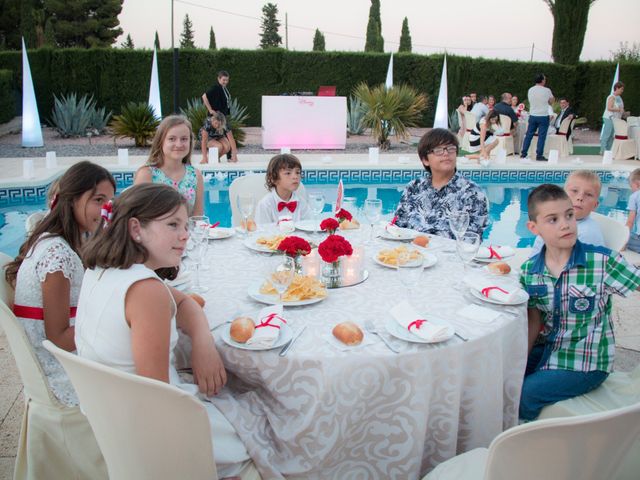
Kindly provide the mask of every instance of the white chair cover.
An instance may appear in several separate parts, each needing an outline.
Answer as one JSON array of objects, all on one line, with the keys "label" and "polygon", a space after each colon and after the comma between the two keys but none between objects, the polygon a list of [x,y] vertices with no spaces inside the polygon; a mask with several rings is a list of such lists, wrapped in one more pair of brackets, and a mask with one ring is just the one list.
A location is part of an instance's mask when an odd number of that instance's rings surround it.
[{"label": "white chair cover", "polygon": [[628,137],[628,125],[626,121],[621,119],[613,118],[612,120],[614,128],[614,140],[612,146],[612,153],[615,160],[633,159],[636,155],[636,145],[634,140]]},{"label": "white chair cover", "polygon": [[27,235],[31,234],[37,225],[45,216],[45,212],[39,211],[40,212],[35,212],[28,216],[25,222],[25,226]]},{"label": "white chair cover", "polygon": [[554,134],[548,134],[545,145],[545,155],[548,155],[550,150],[558,150],[560,158],[566,158],[573,152],[573,146],[569,139],[567,141],[566,134],[569,128],[575,120],[566,117],[561,123],[558,132]]},{"label": "white chair cover", "polygon": [[611,218],[593,211],[590,215],[598,224],[603,235],[606,247],[619,252],[625,244],[626,245],[630,235],[629,229],[626,225]]},{"label": "white chair cover", "polygon": [[499,144],[497,148],[494,148],[491,153],[493,156],[497,152],[498,148],[502,148],[505,150],[507,155],[513,155],[515,150],[514,149],[514,139],[511,135],[511,129],[512,121],[509,116],[500,114],[500,118],[501,126],[504,131],[502,135],[498,135],[498,140]]}]

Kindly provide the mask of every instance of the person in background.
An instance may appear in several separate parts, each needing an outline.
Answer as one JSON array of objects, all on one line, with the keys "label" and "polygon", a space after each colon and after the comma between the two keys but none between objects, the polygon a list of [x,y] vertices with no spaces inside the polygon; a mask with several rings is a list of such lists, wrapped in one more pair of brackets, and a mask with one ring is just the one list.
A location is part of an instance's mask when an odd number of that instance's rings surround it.
[{"label": "person in background", "polygon": [[489,113],[488,100],[486,96],[481,96],[480,101],[474,104],[471,111],[476,117],[476,121],[480,121],[483,117]]},{"label": "person in background", "polygon": [[471,106],[475,105],[477,102],[477,93],[475,92],[470,92],[468,96],[470,97],[471,101]]},{"label": "person in background", "polygon": [[506,92],[501,95],[501,101],[495,105],[494,110],[498,113],[502,115],[508,116],[511,120],[511,130],[513,131],[516,127],[518,121],[518,117],[511,105],[512,99],[512,94]]},{"label": "person in background", "polygon": [[495,96],[491,95],[489,97],[488,95],[488,100],[487,105],[490,111],[495,107],[496,101]]},{"label": "person in background", "polygon": [[628,209],[628,218],[626,224],[629,228],[630,232],[630,237],[628,242],[626,248],[632,251],[640,253],[640,219],[639,215],[640,211],[640,169],[634,169],[629,176],[629,182],[632,193],[629,197],[627,211]]},{"label": "person in background", "polygon": [[237,148],[235,140],[230,130],[227,129],[225,116],[220,112],[216,112],[209,116],[200,130],[202,157],[201,164],[207,164],[208,160],[209,148],[213,147],[217,148],[219,157],[222,157],[231,151],[231,157],[230,162],[237,162]]},{"label": "person in background", "polygon": [[[231,112],[230,108],[231,104],[231,98],[230,93],[227,87],[230,76],[228,72],[224,70],[222,70],[217,73],[217,82],[208,90],[202,96],[203,103],[207,109],[209,115],[219,112],[224,115],[228,124]],[[232,159],[232,152],[231,151],[227,152],[227,159]]]},{"label": "person in background", "polygon": [[498,138],[504,131],[501,124],[500,114],[496,110],[492,110],[489,114],[478,122],[472,131],[469,136],[469,150],[472,154],[466,156],[471,159],[488,159],[493,149],[497,147],[499,143]]},{"label": "person in background", "polygon": [[536,161],[544,161],[548,160],[543,155],[549,123],[549,107],[553,104],[554,98],[550,89],[545,86],[547,79],[544,74],[538,74],[535,78],[535,85],[530,88],[528,92],[528,98],[530,106],[528,126],[521,153],[521,158],[526,158],[533,137],[537,130],[538,137],[536,153]]},{"label": "person in background", "polygon": [[470,112],[472,107],[471,98],[468,96],[462,96],[462,102],[456,110],[459,114],[460,123],[459,127],[459,131],[458,133],[461,138],[464,134],[466,129],[465,126],[465,116],[466,112]]},{"label": "person in background", "polygon": [[[561,111],[556,117],[553,125],[554,129],[553,133],[559,132],[561,124],[567,117],[570,121],[576,117],[576,115],[567,98],[562,96],[559,100]],[[570,124],[566,134],[567,141],[570,137],[571,133],[571,126]]]},{"label": "person in background", "polygon": [[601,156],[606,151],[611,150],[614,138],[613,118],[619,119],[623,117],[624,111],[624,104],[621,96],[624,91],[625,85],[621,82],[616,82],[613,87],[613,93],[607,97],[605,110],[603,114],[603,124],[601,133],[600,152]]}]

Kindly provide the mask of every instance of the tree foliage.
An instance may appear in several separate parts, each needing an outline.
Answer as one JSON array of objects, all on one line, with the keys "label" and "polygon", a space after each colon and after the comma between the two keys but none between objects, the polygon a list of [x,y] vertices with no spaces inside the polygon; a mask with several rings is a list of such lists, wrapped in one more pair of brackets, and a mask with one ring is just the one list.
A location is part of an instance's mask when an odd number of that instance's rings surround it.
[{"label": "tree foliage", "polygon": [[134,49],[135,47],[132,38],[130,34],[127,34],[125,41],[121,44],[122,48],[129,49]]},{"label": "tree foliage", "polygon": [[160,43],[158,33],[156,29],[154,40],[154,46],[156,50],[160,50]]},{"label": "tree foliage", "polygon": [[3,12],[0,16],[0,49],[21,49],[21,30],[15,27],[21,23],[21,11],[23,3],[19,0],[0,0],[0,12]]},{"label": "tree foliage", "polygon": [[44,46],[54,47],[56,46],[55,33],[55,29],[53,25],[53,20],[50,16],[45,22],[44,35]]},{"label": "tree foliage", "polygon": [[640,62],[640,43],[635,42],[630,46],[628,42],[620,42],[619,47],[616,51],[611,52],[612,56],[612,60],[619,62]]},{"label": "tree foliage", "polygon": [[281,24],[277,18],[278,10],[277,5],[270,3],[266,3],[262,9],[263,15],[261,28],[262,32],[260,35],[261,39],[260,44],[260,48],[265,49],[279,47],[282,43],[282,38],[279,34],[278,31]]},{"label": "tree foliage", "polygon": [[209,38],[209,49],[211,50],[215,50],[217,49],[215,33],[212,27],[210,27]]},{"label": "tree foliage", "polygon": [[412,52],[412,42],[408,24],[408,19],[406,16],[403,21],[400,39],[399,52]]},{"label": "tree foliage", "polygon": [[194,39],[194,35],[193,26],[192,22],[186,13],[183,22],[183,30],[180,37],[180,48],[195,48]]},{"label": "tree foliage", "polygon": [[552,41],[552,55],[554,62],[563,64],[574,65],[578,63],[583,46],[587,25],[589,12],[591,5],[597,0],[543,0],[548,6],[552,14],[554,21],[554,27]]},{"label": "tree foliage", "polygon": [[382,28],[380,14],[380,0],[371,0],[371,5],[369,13],[369,19],[367,25],[366,39],[365,46],[365,51],[382,52],[384,51],[384,40],[381,34]]},{"label": "tree foliage", "polygon": [[313,46],[312,50],[315,51],[325,51],[326,46],[325,43],[325,37],[319,29],[316,29],[314,36],[313,42]]}]

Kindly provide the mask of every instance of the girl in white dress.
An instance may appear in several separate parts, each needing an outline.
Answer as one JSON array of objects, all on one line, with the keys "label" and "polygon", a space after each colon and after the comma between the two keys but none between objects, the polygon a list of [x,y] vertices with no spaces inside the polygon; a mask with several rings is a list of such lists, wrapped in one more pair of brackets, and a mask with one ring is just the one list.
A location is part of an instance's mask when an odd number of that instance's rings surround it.
[{"label": "girl in white dress", "polygon": [[103,205],[114,196],[115,182],[112,176],[104,167],[86,161],[71,166],[59,180],[57,190],[51,201],[51,210],[35,227],[32,233],[20,248],[19,255],[6,269],[6,278],[15,288],[14,313],[24,328],[55,396],[63,403],[69,406],[77,405],[76,395],[62,367],[49,352],[42,347],[42,341],[47,338],[59,347],[68,351],[74,351],[74,319],[84,268],[78,254],[84,239],[98,229],[102,222],[101,212]]},{"label": "girl in white dress", "polygon": [[[79,355],[118,369],[169,383],[196,395],[198,391],[206,397],[216,395],[226,383],[226,373],[202,308],[190,297],[165,285],[153,270],[179,266],[188,238],[186,201],[177,191],[167,185],[141,184],[129,188],[114,202],[112,219],[107,227],[88,243],[83,255],[87,268],[79,298],[75,338]],[[204,401],[211,422],[216,464],[221,477],[236,475],[249,464],[248,453],[233,428],[212,403]],[[173,351],[178,339],[177,326],[192,339],[191,362],[196,385],[181,382],[174,365]]]}]

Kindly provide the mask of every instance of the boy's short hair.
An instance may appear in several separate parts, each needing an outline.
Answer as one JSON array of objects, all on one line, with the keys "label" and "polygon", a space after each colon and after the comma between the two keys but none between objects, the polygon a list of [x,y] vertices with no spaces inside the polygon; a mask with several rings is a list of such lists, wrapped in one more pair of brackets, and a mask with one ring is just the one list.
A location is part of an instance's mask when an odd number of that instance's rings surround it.
[{"label": "boy's short hair", "polygon": [[[439,146],[453,145],[459,147],[458,139],[457,136],[447,129],[439,128],[434,128],[425,133],[420,139],[418,147],[418,154],[420,159],[426,159],[428,154],[435,148]],[[425,169],[430,172],[430,167],[425,166]]]},{"label": "boy's short hair", "polygon": [[266,186],[268,190],[272,190],[276,185],[275,183],[278,178],[280,169],[292,169],[297,168],[302,170],[301,163],[297,157],[291,154],[278,154],[271,159],[268,165],[265,177],[266,181]]},{"label": "boy's short hair", "polygon": [[598,174],[593,171],[587,170],[576,170],[569,174],[569,175],[565,181],[565,187],[570,179],[575,178],[580,178],[593,184],[597,187],[597,192],[599,196],[600,194],[602,185],[601,180]]},{"label": "boy's short hair", "polygon": [[528,216],[530,221],[536,221],[537,209],[540,204],[546,202],[564,199],[570,202],[570,198],[563,188],[553,184],[542,184],[537,187],[529,194],[527,202]]},{"label": "boy's short hair", "polygon": [[637,168],[630,173],[629,177],[629,181],[630,183],[635,182],[639,182],[640,180],[640,168]]}]

